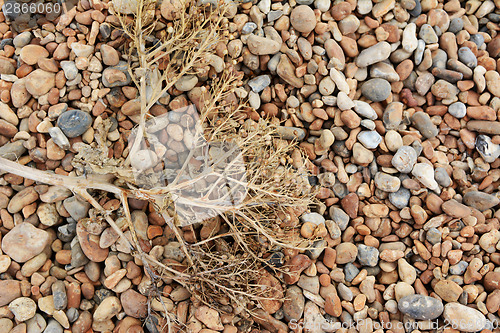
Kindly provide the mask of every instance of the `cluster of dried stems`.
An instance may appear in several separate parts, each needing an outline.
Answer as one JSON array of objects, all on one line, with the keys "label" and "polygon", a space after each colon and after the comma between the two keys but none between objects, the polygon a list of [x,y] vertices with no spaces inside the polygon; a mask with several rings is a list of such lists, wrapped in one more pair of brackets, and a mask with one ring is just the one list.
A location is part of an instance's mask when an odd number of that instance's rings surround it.
[{"label": "cluster of dried stems", "polygon": [[[287,220],[294,211],[305,209],[314,202],[314,192],[308,184],[306,166],[296,158],[304,159],[295,145],[277,137],[275,127],[266,121],[255,122],[246,118],[247,106],[242,102],[228,102],[241,78],[232,67],[215,78],[211,78],[199,119],[202,126],[188,157],[172,182],[152,188],[142,188],[133,174],[129,158],[116,160],[107,157],[106,126],[98,128],[94,145],[85,148],[98,151],[99,161],[80,153],[77,161],[91,171],[85,176],[64,176],[31,168],[0,157],[0,170],[47,184],[64,186],[89,202],[130,246],[132,254],[143,263],[154,294],[161,300],[159,288],[165,280],[173,280],[189,289],[198,300],[211,306],[218,305],[223,309],[228,304],[239,307],[239,312],[248,313],[270,294],[258,284],[259,270],[266,265],[264,254],[286,248],[303,247],[296,229]],[[136,152],[147,138],[146,124],[152,118],[149,112],[171,89],[178,79],[202,66],[218,42],[224,41],[225,5],[213,6],[199,6],[192,0],[182,1],[175,19],[167,29],[157,32],[155,18],[156,0],[139,0],[134,17],[116,14],[129,41],[128,54],[130,74],[139,90],[141,112],[135,137],[129,144],[129,157]],[[182,246],[186,259],[182,266],[174,265],[143,252],[132,222],[128,198],[150,201],[163,218]],[[236,184],[240,198],[229,205],[221,203],[221,196],[211,199],[217,180],[198,197],[183,197],[186,187],[210,179],[222,179]],[[190,223],[190,228],[197,228],[203,223],[224,224],[223,232],[189,245],[183,238],[180,227]],[[237,149],[222,149],[216,159],[203,166],[193,175],[190,160],[198,150],[219,143],[229,144]],[[120,199],[122,206],[118,214],[106,211],[92,195],[96,191],[103,191]],[[152,313],[145,324],[170,331],[176,316],[164,311],[161,317]],[[193,220],[199,210],[216,212],[218,216],[188,223],[179,220],[179,213],[193,213]],[[127,222],[123,229],[115,223],[117,217],[124,217]],[[128,228],[132,236],[129,240],[123,233]],[[233,161],[244,161],[243,165]]]}]

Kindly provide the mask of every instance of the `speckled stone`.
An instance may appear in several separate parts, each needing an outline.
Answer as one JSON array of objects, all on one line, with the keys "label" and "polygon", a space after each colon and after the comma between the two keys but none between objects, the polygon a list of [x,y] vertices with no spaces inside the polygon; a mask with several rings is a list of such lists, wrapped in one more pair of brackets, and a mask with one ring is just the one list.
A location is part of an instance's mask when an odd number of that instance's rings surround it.
[{"label": "speckled stone", "polygon": [[398,191],[391,193],[389,193],[389,200],[393,205],[399,209],[402,209],[408,206],[409,200],[411,196],[411,192],[407,189],[403,187],[400,187]]},{"label": "speckled stone", "polygon": [[440,316],[443,312],[444,308],[442,302],[435,298],[417,294],[402,297],[398,303],[398,309],[403,313],[415,319],[422,320],[431,320],[436,318]]},{"label": "speckled stone", "polygon": [[363,244],[359,244],[358,247],[358,253],[357,258],[360,264],[364,266],[374,267],[378,264],[379,256],[379,252],[377,248],[371,246],[367,246]]}]

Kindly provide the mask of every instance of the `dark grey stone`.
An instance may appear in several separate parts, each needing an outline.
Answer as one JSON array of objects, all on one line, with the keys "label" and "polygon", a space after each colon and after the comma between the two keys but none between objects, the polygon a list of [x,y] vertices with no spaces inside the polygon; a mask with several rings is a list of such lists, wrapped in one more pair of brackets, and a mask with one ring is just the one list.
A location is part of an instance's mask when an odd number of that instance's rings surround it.
[{"label": "dark grey stone", "polygon": [[391,93],[391,87],[390,83],[386,80],[378,78],[374,78],[376,79],[371,79],[367,81],[362,85],[361,90],[363,96],[374,102],[379,102],[383,101],[389,97]]},{"label": "dark grey stone", "polygon": [[92,124],[92,118],[89,113],[79,110],[70,110],[65,112],[60,115],[57,121],[57,125],[63,132],[66,136],[70,138],[74,138],[79,136],[85,133]]}]

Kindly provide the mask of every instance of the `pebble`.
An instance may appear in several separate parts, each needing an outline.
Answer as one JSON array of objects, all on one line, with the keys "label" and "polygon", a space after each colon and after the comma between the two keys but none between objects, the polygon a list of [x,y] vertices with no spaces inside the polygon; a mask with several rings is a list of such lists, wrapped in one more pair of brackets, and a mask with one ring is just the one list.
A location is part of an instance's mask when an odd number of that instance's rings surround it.
[{"label": "pebble", "polygon": [[62,69],[63,69],[66,79],[72,81],[70,80],[74,80],[77,77],[78,73],[78,69],[76,66],[75,62],[71,61],[61,61],[60,64]]},{"label": "pebble", "polygon": [[21,297],[21,286],[20,281],[14,280],[1,280],[0,283],[0,306],[4,306],[8,305],[12,301]]},{"label": "pebble", "polygon": [[[46,328],[43,333],[63,333],[64,329],[63,328],[56,320],[52,319],[49,319]],[[76,327],[75,328],[76,330]]]},{"label": "pebble", "polygon": [[296,286],[291,286],[287,288],[285,296],[285,300],[283,304],[283,308],[284,316],[287,321],[295,320],[299,320],[302,316],[304,311],[305,303],[305,299],[302,292],[302,289]]},{"label": "pebble", "polygon": [[18,263],[23,263],[31,259],[41,253],[48,244],[50,237],[46,231],[39,229],[28,223],[24,222],[17,225],[4,236],[2,240],[2,251]]},{"label": "pebble", "polygon": [[467,47],[461,47],[458,51],[458,57],[460,61],[470,68],[473,69],[477,66],[477,59],[473,52]]},{"label": "pebble", "polygon": [[412,172],[413,168],[417,161],[417,154],[414,148],[407,146],[403,146],[398,149],[396,153],[393,157],[391,161],[392,166],[393,166],[399,171],[403,173],[408,173]]},{"label": "pebble", "polygon": [[224,327],[221,322],[220,318],[219,313],[215,310],[203,305],[203,306],[198,307],[195,312],[194,315],[198,320],[204,324],[210,329],[218,331],[222,330]]},{"label": "pebble", "polygon": [[46,226],[53,226],[59,223],[60,221],[60,216],[54,204],[43,203],[38,206],[36,213],[41,223]]},{"label": "pebble", "polygon": [[487,320],[483,314],[477,310],[458,303],[449,303],[444,306],[443,316],[448,322],[459,330],[465,332],[476,332],[481,330],[486,327]]},{"label": "pebble", "polygon": [[289,59],[286,55],[282,54],[279,61],[276,71],[279,77],[289,84],[296,88],[302,88],[304,84],[303,78],[299,78],[295,73],[295,68]]},{"label": "pebble", "polygon": [[329,211],[330,219],[337,224],[342,231],[346,229],[349,223],[350,219],[348,214],[343,210],[337,207],[333,206],[332,206]]},{"label": "pebble", "polygon": [[276,54],[280,50],[281,44],[275,40],[268,38],[251,34],[247,41],[248,48],[251,53],[255,55],[267,55]]},{"label": "pebble", "polygon": [[420,38],[426,42],[426,44],[433,44],[438,42],[438,37],[432,26],[428,24],[424,24],[420,27],[419,36]]},{"label": "pebble", "polygon": [[34,317],[36,313],[36,304],[31,298],[25,297],[19,297],[11,302],[8,306],[9,310],[14,314],[16,320],[20,322],[26,321]]},{"label": "pebble", "polygon": [[358,67],[366,67],[377,63],[385,60],[389,58],[391,51],[391,47],[389,43],[385,42],[380,42],[362,51],[356,59],[355,62]]},{"label": "pebble", "polygon": [[403,50],[407,52],[407,53],[411,53],[416,49],[418,44],[418,40],[416,34],[416,27],[415,23],[409,23],[405,28],[403,31],[402,40],[402,44]]},{"label": "pebble", "polygon": [[108,45],[104,44],[103,43],[100,47],[100,51],[102,56],[102,60],[105,65],[108,66],[116,66],[119,62],[120,58],[118,52],[112,47]]},{"label": "pebble", "polygon": [[358,251],[357,258],[360,264],[364,266],[372,267],[376,267],[378,263],[379,257],[379,251],[375,247],[363,245],[364,244],[359,244],[358,247]]},{"label": "pebble", "polygon": [[337,264],[345,264],[354,262],[358,254],[358,247],[355,245],[351,243],[342,243],[338,245],[337,245],[336,249],[337,253],[337,257],[336,260]]},{"label": "pebble", "polygon": [[432,94],[437,97],[442,99],[446,99],[453,100],[454,96],[455,98],[459,92],[459,89],[454,85],[446,81],[441,79],[432,85],[431,90]]},{"label": "pebble", "polygon": [[85,218],[86,217],[90,207],[90,204],[82,199],[75,197],[77,196],[73,196],[68,198],[63,201],[63,205],[66,210],[69,214],[75,221],[79,221]]},{"label": "pebble", "polygon": [[52,286],[52,292],[54,304],[54,308],[57,310],[62,310],[66,309],[68,302],[65,283],[61,281],[56,281]]},{"label": "pebble", "polygon": [[92,54],[94,53],[94,46],[80,43],[72,43],[71,46],[72,51],[74,52],[77,57],[82,57],[87,58]]},{"label": "pebble", "polygon": [[443,300],[449,303],[452,302],[457,302],[459,298],[463,291],[463,290],[456,282],[449,280],[440,280],[434,285],[434,290],[439,297]]},{"label": "pebble", "polygon": [[[131,80],[130,74],[128,72],[126,63],[121,61],[118,65],[114,66],[107,67],[102,73],[102,82],[105,87],[109,88],[126,86],[130,84]],[[75,45],[76,43],[71,44]]]},{"label": "pebble", "polygon": [[371,79],[362,84],[361,91],[363,96],[370,100],[374,102],[380,102],[386,100],[390,96],[391,92],[391,87],[388,81],[380,78],[374,78],[376,79]]},{"label": "pebble", "polygon": [[198,77],[195,75],[185,75],[175,82],[175,87],[180,91],[181,91],[185,92],[190,91],[195,87],[198,82]]},{"label": "pebble", "polygon": [[310,301],[307,301],[304,307],[304,327],[310,327],[310,333],[320,333],[325,331],[321,328],[325,325],[325,319],[321,313],[319,307],[314,303]]},{"label": "pebble", "polygon": [[[107,248],[104,249],[99,246],[99,237],[92,237],[90,233],[85,229],[84,224],[84,220],[80,220],[77,225],[76,230],[80,247],[83,252],[88,259],[94,262],[101,262],[105,261],[108,255],[109,251]],[[73,252],[72,255],[73,258]]]},{"label": "pebble", "polygon": [[432,166],[426,163],[418,163],[416,164],[415,164],[412,171],[412,175],[416,177],[424,186],[431,190],[436,191],[440,188],[434,178],[434,170]]},{"label": "pebble", "polygon": [[25,87],[26,91],[30,94],[35,97],[39,97],[49,92],[53,88],[55,87],[55,74],[50,72],[45,71],[41,69],[36,69],[27,76],[26,75]]},{"label": "pebble", "polygon": [[500,200],[496,197],[490,194],[485,193],[480,191],[469,191],[463,196],[463,200],[465,204],[478,210],[483,211],[494,207],[500,203]]},{"label": "pebble", "polygon": [[475,148],[480,154],[484,161],[488,163],[493,163],[500,155],[500,146],[493,143],[491,139],[487,136],[483,135],[477,135],[475,142]]},{"label": "pebble", "polygon": [[65,136],[60,127],[52,127],[50,128],[49,128],[48,132],[52,139],[55,144],[57,144],[60,148],[65,150],[70,149],[70,143],[67,137]]},{"label": "pebble", "polygon": [[93,319],[100,322],[104,321],[109,320],[113,317],[119,314],[122,308],[120,301],[117,297],[113,296],[109,296],[104,299],[99,305],[95,311],[93,315]]},{"label": "pebble", "polygon": [[[145,318],[147,315],[147,305],[148,299],[131,288],[120,295],[120,300],[123,307],[124,312],[128,315],[135,318]],[[197,315],[197,319],[200,320],[198,317]]]},{"label": "pebble", "polygon": [[402,258],[398,260],[398,273],[402,281],[411,285],[414,283],[417,277],[417,273],[415,268],[406,261],[406,260]]},{"label": "pebble", "polygon": [[92,123],[92,119],[90,115],[86,112],[79,110],[68,110],[60,115],[57,121],[57,125],[62,131],[66,137],[70,138],[74,138],[80,136],[86,132],[90,127]]},{"label": "pebble", "polygon": [[368,119],[374,120],[378,117],[374,109],[368,103],[358,100],[354,100],[356,101],[353,101],[355,106],[353,108],[356,113],[361,116]]},{"label": "pebble", "polygon": [[304,33],[308,33],[312,31],[316,26],[316,18],[313,10],[309,6],[305,5],[299,5],[292,10],[290,17],[290,22],[294,29],[300,32]]},{"label": "pebble", "polygon": [[317,213],[311,212],[313,213],[307,213],[302,215],[301,218],[302,222],[305,223],[312,223],[317,226],[325,223],[325,218],[321,215]]},{"label": "pebble", "polygon": [[463,21],[461,17],[458,17],[451,19],[450,24],[448,30],[449,31],[455,34],[462,30],[463,28]]},{"label": "pebble", "polygon": [[366,148],[371,149],[376,149],[382,141],[382,138],[378,132],[374,131],[363,131],[358,134],[358,139]]},{"label": "pebble", "polygon": [[377,172],[374,179],[375,185],[379,190],[392,193],[392,192],[396,192],[399,190],[401,183],[400,179],[398,178],[382,172]]},{"label": "pebble", "polygon": [[19,55],[22,61],[29,65],[35,65],[38,61],[38,60],[42,58],[46,58],[49,56],[49,52],[43,47],[39,45],[27,45],[23,47],[22,47],[21,51]]},{"label": "pebble", "polygon": [[439,132],[436,126],[432,122],[429,115],[426,113],[419,111],[414,114],[411,119],[414,125],[419,131],[423,136],[429,139],[435,137]]},{"label": "pebble", "polygon": [[253,92],[258,93],[262,92],[265,88],[269,86],[271,82],[271,77],[268,75],[260,75],[248,81],[248,85],[249,85]]},{"label": "pebble", "polygon": [[456,118],[460,119],[466,116],[466,105],[461,102],[454,102],[456,103],[452,103],[448,108],[448,113],[449,113]]},{"label": "pebble", "polygon": [[41,314],[37,313],[37,314],[26,322],[27,330],[27,332],[32,333],[42,333],[45,329],[47,326],[47,324],[45,320]]},{"label": "pebble", "polygon": [[402,209],[408,206],[409,201],[411,196],[411,194],[409,190],[403,187],[401,187],[395,192],[393,192],[389,193],[389,200],[393,205],[399,209]]},{"label": "pebble", "polygon": [[398,309],[403,313],[415,319],[420,320],[432,320],[438,318],[443,312],[444,308],[442,302],[432,297],[416,294],[414,295],[409,295],[401,298],[398,302]]}]

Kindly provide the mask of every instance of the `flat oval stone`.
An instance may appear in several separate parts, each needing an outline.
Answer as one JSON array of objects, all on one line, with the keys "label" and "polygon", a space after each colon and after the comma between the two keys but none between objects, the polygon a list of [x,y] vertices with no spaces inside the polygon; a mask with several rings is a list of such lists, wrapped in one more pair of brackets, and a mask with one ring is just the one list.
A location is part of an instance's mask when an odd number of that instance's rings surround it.
[{"label": "flat oval stone", "polygon": [[470,191],[465,194],[463,198],[464,202],[466,205],[477,209],[483,211],[496,206],[500,201],[496,196],[484,192],[476,191]]},{"label": "flat oval stone", "polygon": [[444,309],[443,316],[449,325],[455,328],[460,331],[465,332],[475,332],[480,331],[485,328],[487,324],[487,320],[485,316],[479,311],[473,308],[463,305],[459,303],[447,303]]},{"label": "flat oval stone", "polygon": [[417,294],[405,296],[399,300],[398,305],[398,309],[403,313],[415,319],[422,320],[431,320],[436,318],[440,316],[444,309],[442,302],[435,298]]},{"label": "flat oval stone", "polygon": [[40,254],[50,241],[50,235],[44,230],[38,229],[31,224],[26,222],[24,222],[17,225],[4,236],[2,240],[2,249],[5,254],[9,255],[10,258],[20,263],[23,263]]},{"label": "flat oval stone", "polygon": [[461,47],[458,51],[458,56],[460,61],[470,68],[474,69],[477,65],[477,59],[473,52],[467,47]]},{"label": "flat oval stone", "polygon": [[466,107],[464,103],[460,102],[455,102],[448,107],[448,113],[449,113],[456,118],[460,119],[466,116]]},{"label": "flat oval stone", "polygon": [[381,142],[382,138],[378,132],[374,131],[363,131],[358,134],[358,139],[366,148],[371,149],[376,149]]},{"label": "flat oval stone", "polygon": [[100,240],[98,236],[90,234],[85,228],[81,220],[77,225],[77,234],[80,245],[82,250],[86,257],[92,261],[97,262],[103,262],[107,258],[109,251],[108,247],[104,249],[99,246]]},{"label": "flat oval stone", "polygon": [[359,67],[366,67],[389,58],[391,51],[391,47],[389,43],[384,41],[376,44],[362,51],[356,59],[356,65]]},{"label": "flat oval stone", "polygon": [[67,137],[72,138],[77,137],[85,133],[92,123],[92,119],[89,113],[79,110],[70,110],[61,114],[58,119],[57,125],[63,132]]},{"label": "flat oval stone", "polygon": [[379,102],[383,101],[389,97],[391,93],[391,87],[390,83],[386,80],[378,78],[374,78],[376,79],[371,79],[367,81],[362,85],[361,90],[363,96],[369,99],[374,102]]},{"label": "flat oval stone", "polygon": [[294,286],[290,286],[286,292],[286,299],[283,305],[284,315],[287,320],[293,320],[291,319],[299,320],[302,316],[304,310],[305,300],[301,288]]},{"label": "flat oval stone", "polygon": [[411,119],[414,125],[419,131],[423,136],[429,139],[435,137],[439,132],[439,131],[436,126],[432,122],[429,115],[428,114],[421,111],[417,112],[415,112]]},{"label": "flat oval stone", "polygon": [[375,185],[379,190],[392,193],[392,192],[396,192],[400,187],[401,182],[399,178],[390,175],[382,172],[378,172],[376,173],[374,181],[375,181]]}]

